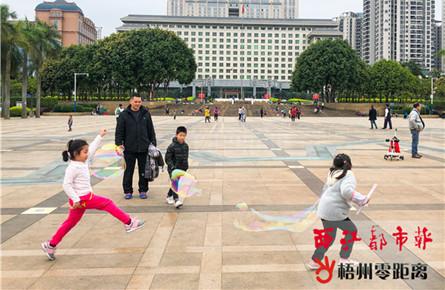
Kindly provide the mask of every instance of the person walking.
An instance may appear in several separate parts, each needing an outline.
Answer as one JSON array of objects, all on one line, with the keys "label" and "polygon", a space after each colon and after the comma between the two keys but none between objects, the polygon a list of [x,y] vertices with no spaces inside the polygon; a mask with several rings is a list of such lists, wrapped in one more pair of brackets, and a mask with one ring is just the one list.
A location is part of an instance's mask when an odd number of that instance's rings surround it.
[{"label": "person walking", "polygon": [[215,106],[214,113],[214,120],[217,121],[218,120],[219,112],[218,108],[216,107]]},{"label": "person walking", "polygon": [[210,109],[207,107],[205,110],[205,123],[208,123],[206,122],[210,123]]},{"label": "person walking", "polygon": [[369,112],[369,119],[371,123],[371,128],[369,129],[373,129],[374,124],[375,126],[375,128],[378,129],[375,120],[376,122],[377,116],[377,112],[374,108],[372,104],[370,111]]},{"label": "person walking", "polygon": [[138,188],[141,199],[146,199],[148,190],[148,181],[145,177],[145,171],[146,157],[150,143],[156,146],[156,137],[151,115],[147,109],[142,104],[142,100],[140,94],[133,94],[130,99],[130,104],[119,116],[116,128],[115,137],[115,145],[124,147],[124,157],[126,164],[123,180],[124,199],[131,199],[133,192],[132,182],[136,161],[138,162],[139,177]]},{"label": "person walking", "polygon": [[260,113],[260,117],[263,118],[264,112],[263,108],[261,106]]},{"label": "person walking", "polygon": [[122,108],[122,104],[119,104],[118,109],[117,107],[115,111],[116,121],[117,121],[121,112],[125,110]]},{"label": "person walking", "polygon": [[385,107],[385,118],[384,125],[382,129],[386,129],[387,128],[387,124],[389,124],[389,129],[392,129],[391,114],[391,110],[388,104],[386,104]]},{"label": "person walking", "polygon": [[420,131],[422,131],[425,127],[425,125],[420,115],[421,106],[418,102],[413,105],[414,109],[411,112],[409,116],[409,127],[411,132],[412,138],[412,158],[420,158],[423,156],[419,154],[418,155],[418,150],[417,148],[419,140]]},{"label": "person walking", "polygon": [[69,115],[68,123],[68,127],[69,127],[68,131],[72,131],[72,127],[73,121],[72,115]]}]

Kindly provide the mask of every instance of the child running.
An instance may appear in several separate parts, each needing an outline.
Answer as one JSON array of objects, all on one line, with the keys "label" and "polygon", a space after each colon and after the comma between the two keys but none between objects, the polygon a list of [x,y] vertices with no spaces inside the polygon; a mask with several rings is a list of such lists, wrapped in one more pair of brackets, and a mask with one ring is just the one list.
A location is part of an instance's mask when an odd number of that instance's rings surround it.
[{"label": "child running", "polygon": [[[168,166],[168,172],[171,177],[173,170],[178,169],[186,171],[188,168],[188,159],[189,149],[188,145],[185,141],[187,134],[187,129],[182,126],[177,128],[175,137],[173,137],[172,142],[167,149],[165,156],[165,162]],[[179,199],[179,197],[170,187],[166,200],[168,204],[173,205],[177,208],[181,207],[183,204]]]},{"label": "child running", "polygon": [[93,194],[90,182],[90,176],[88,164],[89,160],[94,154],[99,147],[102,137],[108,132],[104,128],[89,147],[86,141],[78,139],[69,141],[67,145],[68,150],[63,151],[62,155],[65,162],[69,161],[65,174],[63,185],[64,190],[69,198],[70,210],[68,218],[60,227],[51,240],[40,244],[43,250],[50,260],[56,260],[55,253],[57,246],[63,238],[80,220],[87,209],[96,209],[108,212],[121,221],[124,225],[126,232],[131,232],[145,225],[145,221],[130,218],[129,215],[124,212],[110,199]]},{"label": "child running", "polygon": [[352,171],[352,165],[350,157],[345,154],[338,154],[333,161],[333,165],[329,171],[327,181],[328,188],[323,194],[320,200],[317,213],[321,220],[326,233],[331,237],[331,241],[328,247],[320,246],[316,249],[308,266],[309,268],[314,270],[319,268],[320,266],[315,260],[323,261],[324,255],[335,241],[337,229],[348,232],[345,236],[346,244],[341,247],[340,254],[339,264],[351,264],[358,265],[358,262],[349,259],[354,244],[353,237],[357,235],[357,229],[353,222],[347,216],[351,206],[350,201],[351,201],[361,206],[365,203],[369,202],[366,195],[361,194],[355,190],[357,183],[354,175]]},{"label": "child running", "polygon": [[72,131],[72,127],[71,129],[73,122],[73,120],[72,115],[69,115],[68,123],[68,127],[69,127],[68,131]]}]

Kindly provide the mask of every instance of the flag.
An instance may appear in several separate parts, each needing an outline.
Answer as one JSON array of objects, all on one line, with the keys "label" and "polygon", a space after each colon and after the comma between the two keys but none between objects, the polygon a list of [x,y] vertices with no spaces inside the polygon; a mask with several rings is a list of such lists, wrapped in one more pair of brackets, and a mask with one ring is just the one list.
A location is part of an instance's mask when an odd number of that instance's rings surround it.
[{"label": "flag", "polygon": [[245,9],[243,4],[242,9],[242,14],[246,13],[245,12]]},{"label": "flag", "polygon": [[233,71],[233,68],[231,68],[230,71]]}]

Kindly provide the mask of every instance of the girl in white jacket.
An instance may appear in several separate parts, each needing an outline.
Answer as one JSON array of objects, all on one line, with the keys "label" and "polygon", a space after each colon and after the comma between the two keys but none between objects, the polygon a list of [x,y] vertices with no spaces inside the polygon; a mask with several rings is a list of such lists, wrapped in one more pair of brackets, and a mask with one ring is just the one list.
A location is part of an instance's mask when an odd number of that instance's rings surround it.
[{"label": "girl in white jacket", "polygon": [[323,261],[325,254],[335,241],[337,229],[344,231],[348,231],[344,238],[347,242],[342,247],[340,251],[340,256],[339,263],[358,265],[358,262],[349,259],[354,243],[353,236],[357,236],[357,229],[353,222],[347,216],[351,206],[351,201],[361,206],[369,201],[366,197],[355,190],[357,183],[354,175],[352,171],[352,165],[350,157],[345,154],[338,154],[333,161],[333,165],[329,171],[327,181],[328,189],[323,193],[318,206],[317,214],[321,219],[325,232],[329,237],[330,242],[326,249],[323,245],[316,248],[308,267],[315,270],[320,267],[316,260]]},{"label": "girl in white jacket", "polygon": [[41,244],[42,248],[50,260],[55,260],[55,252],[59,243],[63,238],[80,220],[87,209],[95,209],[109,212],[123,223],[127,232],[133,231],[143,226],[145,221],[130,217],[118,207],[115,204],[111,199],[95,195],[93,193],[90,182],[90,176],[88,164],[89,160],[94,154],[98,148],[103,136],[108,132],[104,128],[90,145],[84,140],[70,140],[67,145],[68,150],[63,151],[62,155],[64,161],[69,163],[65,173],[63,184],[64,191],[69,197],[70,210],[68,218],[60,227],[51,240]]}]

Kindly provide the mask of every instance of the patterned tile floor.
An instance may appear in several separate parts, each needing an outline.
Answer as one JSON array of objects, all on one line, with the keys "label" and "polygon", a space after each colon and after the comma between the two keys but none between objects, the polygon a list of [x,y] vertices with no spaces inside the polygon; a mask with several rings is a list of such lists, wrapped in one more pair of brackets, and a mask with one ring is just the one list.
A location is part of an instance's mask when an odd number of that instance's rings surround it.
[{"label": "patterned tile floor", "polygon": [[[61,186],[66,165],[60,157],[67,141],[73,138],[84,138],[91,141],[102,127],[111,130],[102,144],[113,143],[115,119],[112,115],[75,117],[72,132],[67,132],[65,117],[44,117],[36,119],[2,121],[0,125],[2,142],[1,153],[1,289],[182,289],[261,288],[296,289],[445,289],[445,260],[444,225],[445,128],[443,119],[426,119],[427,129],[421,133],[419,151],[424,157],[419,160],[410,158],[410,136],[407,119],[393,119],[405,161],[385,161],[383,157],[389,145],[384,140],[393,136],[393,130],[370,130],[367,118],[304,118],[294,123],[282,118],[249,118],[246,123],[239,123],[236,118],[222,118],[207,125],[201,117],[153,117],[159,148],[165,151],[178,125],[185,125],[188,129],[187,142],[190,148],[190,173],[197,176],[203,195],[186,198],[183,209],[177,210],[165,204],[165,196],[169,186],[166,172],[150,185],[149,198],[124,200],[120,178],[102,180],[92,177],[94,193],[113,199],[122,209],[147,221],[147,226],[128,235],[112,216],[96,211],[87,212],[79,223],[60,243],[56,261],[49,261],[40,248],[40,243],[50,238],[67,216],[69,208],[67,197]],[[347,272],[350,279],[340,278],[338,267],[334,267],[332,280],[324,285],[317,281],[317,274],[305,268],[314,250],[314,230],[323,228],[319,220],[302,233],[284,231],[246,232],[234,227],[234,220],[246,218],[247,213],[240,212],[234,205],[243,202],[263,213],[276,216],[292,215],[312,205],[321,193],[332,158],[339,151],[351,156],[360,192],[367,193],[374,183],[379,184],[370,205],[358,216],[354,207],[349,215],[358,228],[361,241],[355,244],[352,258],[363,263],[407,264],[409,273],[413,264],[426,264],[427,279],[422,280],[409,274],[408,279],[395,279],[392,267],[389,277],[384,281],[371,271],[373,279],[360,277],[358,272]],[[423,250],[414,245],[417,228],[426,227],[433,240]],[[384,234],[387,244],[382,250],[372,251],[369,247],[372,225],[376,230],[375,235]],[[408,235],[408,239],[400,252],[393,235],[399,225]],[[330,260],[338,260],[341,232],[327,255]],[[325,270],[319,275],[323,280],[328,276]]]}]

